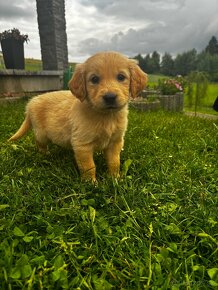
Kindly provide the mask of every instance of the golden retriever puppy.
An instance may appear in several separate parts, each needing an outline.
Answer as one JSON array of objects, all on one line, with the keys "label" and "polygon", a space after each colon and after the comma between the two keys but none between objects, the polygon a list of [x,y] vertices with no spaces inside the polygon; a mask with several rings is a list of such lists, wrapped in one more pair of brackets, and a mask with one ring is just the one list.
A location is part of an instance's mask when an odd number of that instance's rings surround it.
[{"label": "golden retriever puppy", "polygon": [[72,78],[69,83],[70,91],[59,91],[42,94],[31,99],[26,106],[26,116],[24,121],[20,128],[9,140],[15,140],[23,136],[32,127],[35,137],[37,145],[40,151],[46,152],[49,141],[61,146],[73,148],[77,164],[81,173],[82,178],[96,182],[96,169],[93,158],[93,153],[97,150],[103,151],[107,163],[109,174],[115,177],[119,177],[120,161],[120,153],[123,146],[125,133],[127,126],[128,104],[129,97],[135,98],[141,92],[145,86],[147,81],[147,76],[139,67],[136,62],[116,52],[102,52],[90,57],[85,63],[77,65]]}]

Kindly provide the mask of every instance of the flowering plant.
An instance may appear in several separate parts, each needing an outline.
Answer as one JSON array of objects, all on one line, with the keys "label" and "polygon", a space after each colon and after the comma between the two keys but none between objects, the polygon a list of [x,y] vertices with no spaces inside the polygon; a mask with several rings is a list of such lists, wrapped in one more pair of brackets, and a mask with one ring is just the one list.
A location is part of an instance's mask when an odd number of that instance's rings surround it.
[{"label": "flowering plant", "polygon": [[162,95],[172,95],[181,92],[183,92],[184,86],[184,82],[181,76],[176,77],[178,78],[172,79],[159,79],[158,83],[158,87]]},{"label": "flowering plant", "polygon": [[24,42],[28,42],[29,40],[28,35],[26,34],[21,34],[19,30],[15,28],[8,30],[3,31],[5,32],[0,33],[0,41],[6,39],[10,39],[12,38],[18,40],[22,40]]}]

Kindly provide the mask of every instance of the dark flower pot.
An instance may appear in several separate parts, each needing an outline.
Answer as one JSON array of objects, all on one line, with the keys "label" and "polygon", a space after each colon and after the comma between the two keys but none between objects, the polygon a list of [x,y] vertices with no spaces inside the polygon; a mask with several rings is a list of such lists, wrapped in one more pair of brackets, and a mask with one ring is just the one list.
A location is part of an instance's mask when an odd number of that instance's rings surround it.
[{"label": "dark flower pot", "polygon": [[19,40],[12,38],[8,38],[6,39],[2,39],[1,42],[2,51],[5,65],[6,69],[24,69],[24,44],[23,40]]}]

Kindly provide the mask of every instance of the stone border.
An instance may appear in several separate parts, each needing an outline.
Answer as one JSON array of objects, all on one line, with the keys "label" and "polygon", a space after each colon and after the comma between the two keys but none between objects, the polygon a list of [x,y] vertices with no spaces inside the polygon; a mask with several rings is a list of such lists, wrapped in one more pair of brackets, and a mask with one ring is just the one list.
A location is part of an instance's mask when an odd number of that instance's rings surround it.
[{"label": "stone border", "polygon": [[161,106],[165,111],[180,112],[182,112],[184,108],[184,94],[180,93],[173,95],[159,95],[158,98],[160,100]]},{"label": "stone border", "polygon": [[17,70],[2,70],[0,73],[0,98],[13,98],[21,96],[29,95],[31,93],[37,94],[42,92],[59,90],[63,89],[63,71],[37,71],[31,72],[33,71]]},{"label": "stone border", "polygon": [[147,111],[145,112],[152,111],[159,111],[157,110],[161,109],[160,101],[158,100],[153,102],[149,102],[145,100],[134,100],[130,101],[130,106],[138,110],[143,111]]},{"label": "stone border", "polygon": [[142,97],[130,101],[130,106],[131,106],[141,111],[156,111],[160,109],[162,109],[166,111],[177,112],[183,112],[184,106],[184,95],[180,93],[175,95],[161,95],[154,91],[143,91],[142,93]]}]

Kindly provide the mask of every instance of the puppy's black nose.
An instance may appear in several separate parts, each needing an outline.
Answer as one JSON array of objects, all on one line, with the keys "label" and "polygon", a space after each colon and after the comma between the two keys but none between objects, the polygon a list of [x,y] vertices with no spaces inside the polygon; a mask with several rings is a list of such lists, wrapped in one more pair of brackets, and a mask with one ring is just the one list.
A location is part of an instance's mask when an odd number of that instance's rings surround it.
[{"label": "puppy's black nose", "polygon": [[116,103],[116,101],[117,95],[113,93],[108,92],[108,93],[103,96],[104,102],[105,100],[106,105],[115,105]]}]

